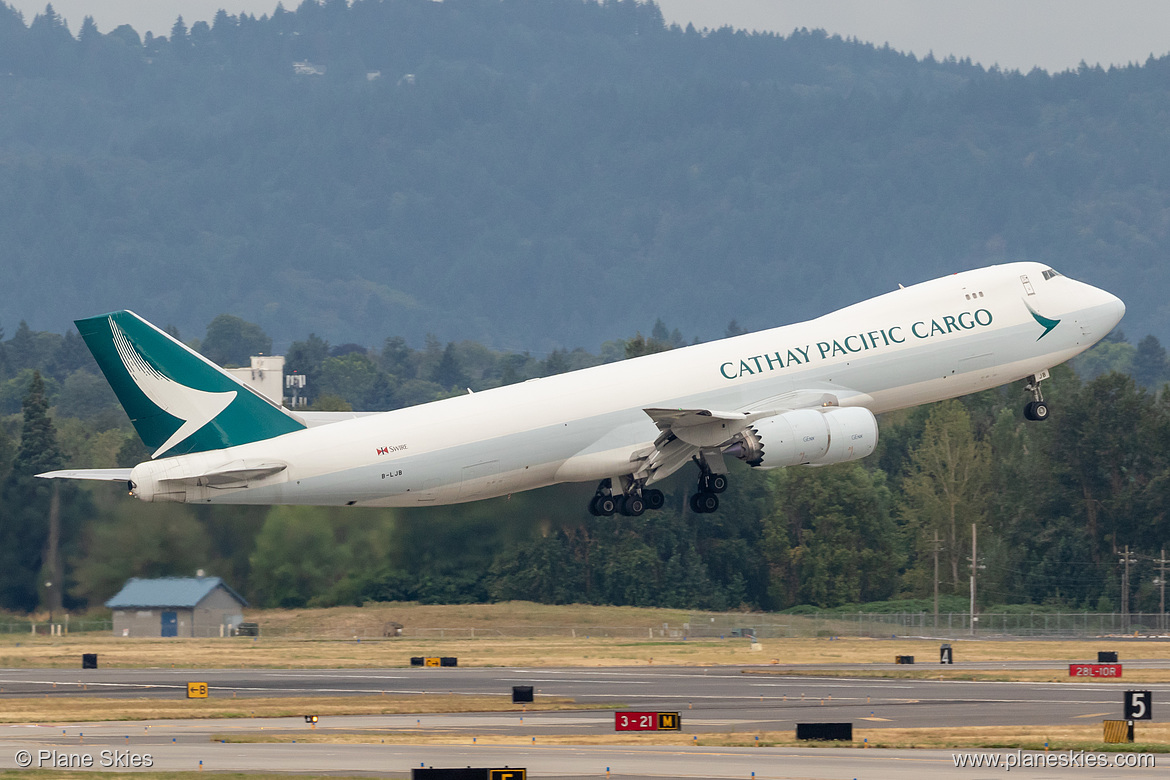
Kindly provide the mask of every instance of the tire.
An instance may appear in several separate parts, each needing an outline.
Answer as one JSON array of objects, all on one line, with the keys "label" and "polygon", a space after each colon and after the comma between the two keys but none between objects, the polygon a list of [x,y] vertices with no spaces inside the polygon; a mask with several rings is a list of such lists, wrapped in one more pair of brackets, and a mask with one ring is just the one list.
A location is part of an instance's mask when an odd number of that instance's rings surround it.
[{"label": "tire", "polygon": [[1034,402],[1032,410],[1033,420],[1038,421],[1044,421],[1048,419],[1049,415],[1049,409],[1046,403],[1042,401],[1038,402]]},{"label": "tire", "polygon": [[690,507],[692,511],[697,514],[702,514],[703,510],[699,507],[698,502],[699,493],[697,493],[692,495],[689,501]]},{"label": "tire", "polygon": [[612,496],[599,496],[596,500],[596,508],[599,516],[612,516],[617,510],[617,504]]},{"label": "tire", "polygon": [[602,516],[597,506],[600,496],[595,496],[588,502],[588,510],[591,515],[595,517]]},{"label": "tire", "polygon": [[646,503],[646,508],[650,510],[659,510],[665,505],[665,495],[661,490],[655,489],[648,489],[643,491],[643,497]]},{"label": "tire", "polygon": [[719,501],[715,493],[705,492],[696,493],[695,502],[700,512],[705,514],[714,512],[718,509]]},{"label": "tire", "polygon": [[626,516],[635,517],[642,515],[645,511],[646,507],[646,501],[641,497],[634,494],[629,496],[625,496],[621,503],[621,513]]},{"label": "tire", "polygon": [[710,474],[707,479],[707,491],[716,494],[722,493],[728,488],[728,480],[725,474]]}]

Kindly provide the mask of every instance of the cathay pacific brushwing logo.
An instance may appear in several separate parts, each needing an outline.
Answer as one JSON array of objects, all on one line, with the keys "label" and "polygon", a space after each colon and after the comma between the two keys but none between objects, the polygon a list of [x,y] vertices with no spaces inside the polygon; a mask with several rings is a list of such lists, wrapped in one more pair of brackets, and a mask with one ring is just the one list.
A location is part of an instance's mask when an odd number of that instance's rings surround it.
[{"label": "cathay pacific brushwing logo", "polygon": [[152,454],[153,459],[190,436],[213,420],[230,405],[237,395],[237,391],[211,392],[194,389],[179,383],[162,374],[141,355],[111,317],[109,321],[113,338],[118,354],[130,377],[147,398],[165,412],[183,421],[182,425]]},{"label": "cathay pacific brushwing logo", "polygon": [[1056,319],[1051,319],[1043,316],[1038,313],[1025,301],[1026,307],[1038,324],[1045,328],[1044,332],[1036,339],[1038,341],[1050,333],[1062,320]]}]

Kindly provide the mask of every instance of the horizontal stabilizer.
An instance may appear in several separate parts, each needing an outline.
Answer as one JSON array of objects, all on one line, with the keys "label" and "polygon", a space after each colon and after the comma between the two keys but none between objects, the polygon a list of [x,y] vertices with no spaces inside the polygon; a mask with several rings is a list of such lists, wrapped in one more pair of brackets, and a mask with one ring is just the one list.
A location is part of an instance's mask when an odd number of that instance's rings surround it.
[{"label": "horizontal stabilizer", "polygon": [[378,414],[383,412],[331,411],[306,411],[298,410],[294,414],[303,421],[310,428]]},{"label": "horizontal stabilizer", "polygon": [[241,461],[235,461],[217,469],[196,473],[166,476],[159,482],[187,482],[212,487],[220,487],[261,480],[285,470],[288,465],[283,463],[273,463],[247,464]]},{"label": "horizontal stabilizer", "polygon": [[131,469],[126,468],[122,469],[95,469],[61,470],[37,474],[35,477],[49,479],[76,479],[129,482],[131,474]]}]

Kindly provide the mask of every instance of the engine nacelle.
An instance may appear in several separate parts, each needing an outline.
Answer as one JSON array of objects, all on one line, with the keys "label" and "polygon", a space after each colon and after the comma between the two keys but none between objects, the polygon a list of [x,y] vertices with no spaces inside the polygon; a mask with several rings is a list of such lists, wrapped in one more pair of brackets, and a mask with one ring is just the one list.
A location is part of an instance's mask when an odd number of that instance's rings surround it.
[{"label": "engine nacelle", "polygon": [[743,440],[729,448],[725,453],[743,460],[753,467],[767,469],[799,465],[825,465],[856,460],[870,455],[876,449],[878,433],[877,423],[873,413],[863,407],[833,408],[827,409],[805,409],[792,411],[759,420],[745,432]]}]

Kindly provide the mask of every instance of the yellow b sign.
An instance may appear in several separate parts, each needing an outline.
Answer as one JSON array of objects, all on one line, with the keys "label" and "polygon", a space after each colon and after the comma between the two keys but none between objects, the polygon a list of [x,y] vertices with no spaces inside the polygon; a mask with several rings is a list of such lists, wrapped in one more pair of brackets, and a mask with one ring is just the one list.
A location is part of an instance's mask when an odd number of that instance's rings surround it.
[{"label": "yellow b sign", "polygon": [[526,769],[520,768],[515,769],[489,769],[488,774],[489,780],[527,780]]},{"label": "yellow b sign", "polygon": [[436,667],[440,666],[441,662],[440,658],[436,657],[428,657],[424,659],[424,665],[428,667]]},{"label": "yellow b sign", "polygon": [[208,685],[204,682],[189,682],[187,685],[187,698],[208,698]]}]

